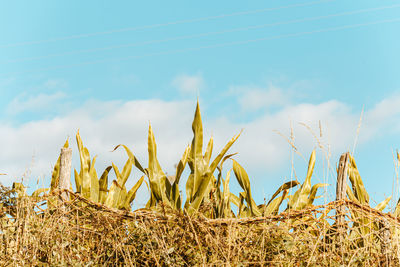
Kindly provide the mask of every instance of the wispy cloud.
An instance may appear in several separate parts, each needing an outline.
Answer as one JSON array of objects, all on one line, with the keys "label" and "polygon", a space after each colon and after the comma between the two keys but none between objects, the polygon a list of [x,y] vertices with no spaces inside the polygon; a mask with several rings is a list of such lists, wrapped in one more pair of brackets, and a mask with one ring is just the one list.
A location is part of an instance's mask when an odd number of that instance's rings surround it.
[{"label": "wispy cloud", "polygon": [[175,87],[183,94],[188,94],[186,93],[193,94],[197,93],[201,90],[204,89],[205,83],[203,78],[201,74],[193,75],[182,74],[177,76],[173,79],[172,84]]},{"label": "wispy cloud", "polygon": [[378,102],[370,109],[365,112],[364,121],[362,125],[363,132],[362,139],[368,139],[372,136],[377,135],[392,134],[400,131],[399,121],[400,117],[400,94],[394,94]]},{"label": "wispy cloud", "polygon": [[68,87],[68,83],[65,80],[61,79],[49,79],[46,81],[45,82],[43,87],[47,89],[54,89],[59,90],[64,89]]},{"label": "wispy cloud", "polygon": [[59,91],[54,93],[50,94],[41,93],[37,95],[27,95],[26,93],[18,96],[11,101],[7,107],[7,113],[13,115],[24,112],[29,111],[39,111],[44,109],[48,109],[54,107],[58,102],[60,100],[66,97],[66,93]]},{"label": "wispy cloud", "polygon": [[248,111],[254,111],[267,108],[284,106],[290,102],[290,94],[286,93],[281,89],[272,85],[264,88],[249,86],[234,86],[230,88],[231,93],[238,95],[238,100],[239,104],[243,110]]}]

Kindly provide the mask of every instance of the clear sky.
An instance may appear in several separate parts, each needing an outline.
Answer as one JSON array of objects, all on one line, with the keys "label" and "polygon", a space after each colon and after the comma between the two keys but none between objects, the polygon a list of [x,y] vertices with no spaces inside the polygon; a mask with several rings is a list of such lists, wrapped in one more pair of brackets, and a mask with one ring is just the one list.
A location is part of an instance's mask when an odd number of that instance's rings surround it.
[{"label": "clear sky", "polygon": [[[146,144],[148,123],[152,124],[156,136],[160,161],[166,171],[171,173],[185,147],[191,140],[191,125],[197,97],[201,106],[206,137],[214,136],[217,150],[243,128],[244,132],[232,149],[251,177],[254,196],[258,203],[269,197],[279,185],[296,175],[300,182],[304,180],[308,158],[314,147],[319,151],[314,182],[328,182],[331,193],[335,186],[335,165],[341,153],[353,150],[360,171],[373,201],[379,202],[394,192],[396,202],[399,196],[395,181],[394,153],[400,144],[400,2],[387,0],[271,1],[39,1],[1,1],[0,16],[0,173],[7,173],[0,181],[7,185],[23,177],[32,188],[49,184],[51,170],[65,139],[69,137],[74,150],[74,167],[78,168],[75,135],[79,128],[84,142],[93,155],[98,154],[98,173],[113,161],[121,166],[126,158],[122,151],[110,152],[115,145],[123,143],[132,148],[143,164],[147,165]],[[276,132],[289,136],[291,125],[295,136],[295,146],[305,159],[293,153],[287,141]],[[313,134],[301,123],[308,124],[323,146],[322,150]],[[139,177],[136,171],[128,183],[133,184]],[[363,114],[358,136],[357,130],[363,109]]]}]

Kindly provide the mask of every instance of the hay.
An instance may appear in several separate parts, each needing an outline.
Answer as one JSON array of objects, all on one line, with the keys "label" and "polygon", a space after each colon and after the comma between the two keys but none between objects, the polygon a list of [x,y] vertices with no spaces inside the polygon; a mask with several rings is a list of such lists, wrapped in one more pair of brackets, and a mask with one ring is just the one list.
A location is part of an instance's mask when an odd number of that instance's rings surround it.
[{"label": "hay", "polygon": [[[47,200],[52,196],[15,198],[10,190],[1,186],[0,239],[0,266],[15,265],[92,265],[165,266],[222,265],[245,266],[269,265],[278,266],[338,266],[342,265],[351,266],[357,265],[364,266],[396,266],[400,264],[398,233],[400,229],[400,222],[398,218],[348,200],[334,202],[298,211],[283,212],[275,216],[238,219],[208,219],[200,214],[190,216],[162,207],[155,211],[142,209],[132,212],[111,209],[103,205],[89,201],[70,191],[73,200],[51,209],[46,207]],[[340,233],[335,224],[335,210],[341,205],[345,205],[346,214],[345,232]],[[368,235],[356,235],[369,225],[358,225],[359,221],[354,221],[354,213],[370,222]],[[383,226],[376,229],[376,225]]]}]

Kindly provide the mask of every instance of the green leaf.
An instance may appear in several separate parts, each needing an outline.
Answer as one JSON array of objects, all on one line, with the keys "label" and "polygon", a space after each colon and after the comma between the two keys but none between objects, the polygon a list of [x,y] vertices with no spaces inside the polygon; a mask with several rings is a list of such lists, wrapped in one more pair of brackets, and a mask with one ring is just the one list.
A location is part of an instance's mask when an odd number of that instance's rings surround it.
[{"label": "green leaf", "polygon": [[36,190],[32,193],[32,197],[36,198],[40,196],[40,194],[45,193],[50,190],[48,189],[50,188],[40,188]]},{"label": "green leaf", "polygon": [[283,192],[281,196],[280,197],[271,199],[270,201],[265,208],[263,212],[264,217],[265,216],[274,215],[278,213],[279,209],[280,206],[284,199],[285,200],[288,196],[288,191],[287,189],[283,189]]},{"label": "green leaf", "polygon": [[387,198],[376,206],[375,209],[381,211],[383,211],[390,201],[392,197],[393,196],[391,196]]},{"label": "green leaf", "polygon": [[187,181],[186,186],[186,191],[187,199],[186,203],[190,203],[194,200],[194,196],[196,193],[201,182],[200,179],[205,174],[207,166],[202,154],[203,138],[203,128],[201,118],[199,103],[197,102],[195,114],[194,119],[192,125],[193,137],[190,149],[190,152],[188,160],[188,164],[191,170],[191,173]]},{"label": "green leaf", "polygon": [[208,165],[210,161],[212,155],[213,145],[213,137],[211,137],[207,146],[206,151],[204,157],[204,159],[206,163],[206,165]]},{"label": "green leaf", "polygon": [[356,165],[354,158],[350,155],[349,177],[350,182],[351,182],[354,194],[357,199],[361,204],[365,204],[368,205],[369,203],[369,196],[365,188],[362,180]]},{"label": "green leaf", "polygon": [[145,171],[144,169],[139,162],[130,149],[126,146],[122,144],[120,144],[116,146],[113,151],[114,151],[121,146],[124,148],[128,156],[132,161],[135,166],[143,173],[145,173]]},{"label": "green leaf", "polygon": [[75,168],[74,170],[74,175],[75,179],[76,191],[79,193],[83,192],[82,191],[82,177],[76,170]]},{"label": "green leaf", "polygon": [[80,159],[81,169],[79,174],[81,177],[81,192],[85,198],[90,198],[90,194],[91,178],[89,173],[91,160],[90,159],[90,155],[88,150],[83,145],[83,143],[78,130],[76,137],[76,139],[78,147]]},{"label": "green leaf", "polygon": [[237,135],[235,136],[229,141],[218,155],[211,164],[209,168],[209,170],[212,174],[214,172],[218,165],[221,160],[229,149],[239,137],[241,135],[242,131]]},{"label": "green leaf", "polygon": [[299,210],[302,209],[307,206],[307,205],[309,201],[309,196],[311,189],[311,179],[313,172],[315,164],[316,153],[315,150],[313,150],[310,157],[306,178],[300,189],[296,191],[294,195],[289,199],[289,201],[288,205],[289,209]]},{"label": "green leaf", "polygon": [[97,173],[94,167],[96,160],[97,156],[96,155],[93,159],[92,163],[91,163],[89,168],[90,184],[90,199],[95,202],[98,202],[99,200],[99,193],[100,191],[99,182],[98,178]]},{"label": "green leaf", "polygon": [[152,207],[157,204],[157,202],[161,201],[165,204],[170,205],[170,202],[168,198],[166,193],[167,189],[166,184],[168,181],[166,176],[162,170],[160,165],[157,159],[157,148],[154,135],[152,129],[151,125],[149,125],[148,138],[148,145],[149,165],[145,172],[149,179],[151,192],[151,199],[149,203],[150,207]]},{"label": "green leaf", "polygon": [[202,202],[204,198],[208,188],[209,183],[211,179],[211,174],[209,173],[207,173],[200,178],[202,179],[199,179],[200,183],[200,184],[192,202],[186,206],[187,210],[189,214],[192,214],[199,209],[200,205]]},{"label": "green leaf", "polygon": [[328,186],[328,184],[324,183],[319,183],[312,186],[311,190],[308,202],[307,206],[308,205],[312,205],[315,199],[316,199],[316,195],[318,188]]},{"label": "green leaf", "polygon": [[99,202],[103,205],[107,197],[108,189],[108,179],[109,171],[111,170],[112,166],[108,166],[104,171],[102,175],[99,180]]},{"label": "green leaf", "polygon": [[234,173],[238,181],[240,186],[244,189],[245,193],[245,198],[250,208],[250,210],[253,216],[261,216],[261,213],[252,198],[249,178],[246,172],[242,166],[234,160],[232,159],[233,163],[233,167]]},{"label": "green leaf", "polygon": [[104,204],[109,207],[112,208],[117,208],[118,204],[118,201],[121,193],[122,187],[116,182],[118,181],[113,180],[112,184],[107,195],[107,197]]},{"label": "green leaf", "polygon": [[223,183],[223,192],[222,201],[220,209],[223,217],[229,217],[231,213],[230,196],[231,196],[229,187],[230,175],[230,171],[228,171],[226,177],[226,178]]},{"label": "green leaf", "polygon": [[192,125],[192,130],[194,134],[193,141],[192,139],[191,154],[191,158],[194,160],[198,160],[203,158],[202,152],[203,142],[203,129],[200,111],[199,102],[197,102],[195,114],[194,119]]},{"label": "green leaf", "polygon": [[230,193],[230,199],[231,203],[237,206],[238,208],[240,205],[240,198],[235,195],[232,193]]},{"label": "green leaf", "polygon": [[188,158],[190,151],[190,146],[188,146],[185,150],[181,159],[178,164],[176,168],[176,172],[174,180],[174,183],[179,184],[180,178],[184,170],[188,160]]},{"label": "green leaf", "polygon": [[298,181],[294,180],[292,181],[288,181],[290,182],[285,183],[278,188],[278,189],[273,195],[267,204],[268,204],[274,200],[276,196],[280,194],[283,191],[289,189],[298,185],[299,183]]},{"label": "green leaf", "polygon": [[144,176],[142,176],[138,181],[129,191],[125,199],[124,206],[125,209],[128,210],[130,209],[130,205],[133,201],[135,199],[136,195],[137,192],[144,180]]},{"label": "green leaf", "polygon": [[349,186],[348,184],[346,187],[346,191],[347,195],[350,200],[355,202],[359,204],[361,204],[358,200]]},{"label": "green leaf", "polygon": [[395,217],[399,217],[400,213],[400,199],[399,199],[396,205],[395,212],[394,210],[394,215]]}]

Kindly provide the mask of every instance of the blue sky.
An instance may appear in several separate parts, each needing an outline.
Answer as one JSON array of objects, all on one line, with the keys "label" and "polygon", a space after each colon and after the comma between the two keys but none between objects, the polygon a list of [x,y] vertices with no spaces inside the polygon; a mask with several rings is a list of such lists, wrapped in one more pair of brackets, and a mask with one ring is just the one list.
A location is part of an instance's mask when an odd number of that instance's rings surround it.
[{"label": "blue sky", "polygon": [[[146,162],[146,137],[149,120],[155,130],[160,160],[166,171],[173,172],[173,166],[191,139],[191,123],[197,97],[200,101],[207,137],[214,135],[217,149],[243,128],[244,132],[231,152],[239,152],[237,160],[243,163],[251,177],[257,202],[261,202],[273,193],[274,189],[293,176],[291,147],[274,129],[288,136],[293,125],[297,150],[307,159],[313,148],[318,148],[317,169],[314,182],[327,181],[334,190],[334,167],[341,153],[353,150],[361,111],[365,108],[355,150],[358,166],[372,199],[379,202],[392,193],[395,170],[392,153],[398,148],[400,109],[400,4],[396,1],[345,0],[315,1],[296,1],[202,1],[160,1],[154,2],[132,1],[18,1],[3,1],[0,11],[0,144],[0,171],[8,174],[0,179],[7,185],[23,176],[33,188],[39,176],[42,185],[48,184],[51,168],[64,141],[69,136],[75,150],[75,132],[80,128],[83,140],[93,155],[98,154],[98,172],[112,161],[123,164],[124,156],[122,152],[109,153],[115,144],[126,143]],[[304,179],[307,162],[295,153],[294,165],[299,181]],[[300,122],[306,123],[319,135],[319,121],[321,121],[323,150],[319,149],[315,138]],[[327,171],[326,153],[329,146],[331,170]],[[132,176],[131,183],[138,179],[137,173]]]}]

